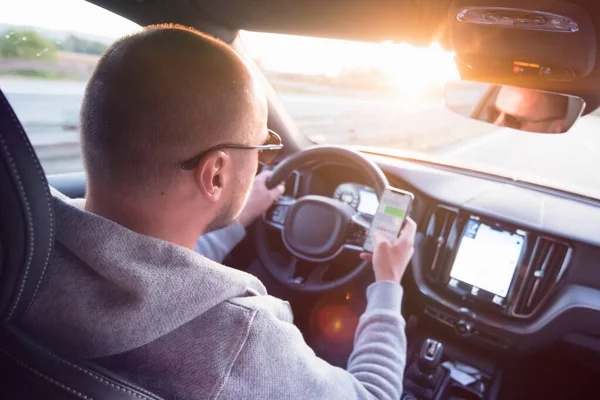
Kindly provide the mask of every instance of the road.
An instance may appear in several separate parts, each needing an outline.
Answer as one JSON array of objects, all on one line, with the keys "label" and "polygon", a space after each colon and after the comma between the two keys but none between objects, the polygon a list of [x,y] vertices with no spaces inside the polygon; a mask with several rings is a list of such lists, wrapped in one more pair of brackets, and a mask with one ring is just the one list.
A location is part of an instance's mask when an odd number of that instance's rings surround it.
[{"label": "road", "polygon": [[[281,92],[282,100],[303,133],[318,142],[344,143],[395,148],[427,153],[434,156],[442,162],[490,170],[505,175],[546,183],[600,198],[600,179],[597,174],[600,167],[600,117],[588,116],[578,121],[568,134],[561,135],[543,135],[512,131],[472,121],[446,110],[440,99],[424,101],[381,98],[354,97],[331,94],[313,94]],[[0,88],[4,91],[26,129],[47,173],[75,171],[82,169],[78,141],[78,115],[85,84],[78,82],[44,81],[0,77]]]}]

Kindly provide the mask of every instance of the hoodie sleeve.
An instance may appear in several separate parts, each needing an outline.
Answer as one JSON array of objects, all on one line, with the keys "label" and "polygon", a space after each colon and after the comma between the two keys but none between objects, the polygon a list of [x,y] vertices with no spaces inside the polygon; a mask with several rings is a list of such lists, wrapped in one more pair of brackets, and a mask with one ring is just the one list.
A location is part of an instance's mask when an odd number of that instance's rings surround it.
[{"label": "hoodie sleeve", "polygon": [[239,222],[235,222],[227,227],[222,229],[207,233],[199,237],[195,246],[194,251],[218,263],[222,263],[227,254],[231,252],[236,245],[245,237],[246,232],[243,226]]},{"label": "hoodie sleeve", "polygon": [[347,370],[333,366],[316,356],[312,349],[305,343],[301,333],[290,321],[285,321],[275,313],[259,309],[256,313],[244,345],[232,366],[229,374],[217,397],[222,399],[247,398],[277,399],[284,398],[323,399],[376,399],[397,400],[401,398],[403,376],[406,358],[405,322],[400,311],[403,290],[398,283],[390,281],[380,281],[372,284],[367,290],[368,306],[360,319],[355,338],[354,349],[349,359]]}]

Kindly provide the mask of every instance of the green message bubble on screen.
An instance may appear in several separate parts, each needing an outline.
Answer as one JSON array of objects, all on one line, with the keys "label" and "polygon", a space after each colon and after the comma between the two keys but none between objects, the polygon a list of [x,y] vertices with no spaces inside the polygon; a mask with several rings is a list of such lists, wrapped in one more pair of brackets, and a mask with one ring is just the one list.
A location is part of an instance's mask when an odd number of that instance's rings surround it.
[{"label": "green message bubble on screen", "polygon": [[405,214],[405,212],[404,210],[389,206],[386,206],[384,210],[385,213],[398,217],[402,218]]}]

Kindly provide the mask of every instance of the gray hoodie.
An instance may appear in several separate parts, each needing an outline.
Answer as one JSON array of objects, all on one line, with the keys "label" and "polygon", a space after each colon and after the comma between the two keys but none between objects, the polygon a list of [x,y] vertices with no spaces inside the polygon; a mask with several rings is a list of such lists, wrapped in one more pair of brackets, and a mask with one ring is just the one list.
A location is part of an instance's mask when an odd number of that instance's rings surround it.
[{"label": "gray hoodie", "polygon": [[245,229],[242,224],[238,222],[234,222],[234,223],[225,228],[210,232],[203,235],[198,239],[194,249],[195,252],[202,255],[211,260],[222,263],[227,254],[231,252],[244,238],[246,234]]},{"label": "gray hoodie", "polygon": [[289,304],[268,295],[263,285],[254,276],[221,265],[185,248],[131,231],[113,222],[83,210],[84,200],[70,200],[54,191],[57,221],[56,246],[33,304],[22,322],[23,326],[49,348],[71,358],[92,360],[160,396],[170,399],[400,399],[406,354],[405,324],[400,311],[403,290],[398,283],[387,281],[372,283],[367,290],[368,307],[360,319],[353,350],[346,370],[332,366],[316,356],[294,324]]}]

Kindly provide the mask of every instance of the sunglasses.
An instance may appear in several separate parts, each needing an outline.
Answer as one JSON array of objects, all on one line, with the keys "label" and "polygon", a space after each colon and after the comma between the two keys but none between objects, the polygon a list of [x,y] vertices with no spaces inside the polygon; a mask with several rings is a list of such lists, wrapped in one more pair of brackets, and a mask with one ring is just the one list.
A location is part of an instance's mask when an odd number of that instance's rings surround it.
[{"label": "sunglasses", "polygon": [[214,146],[185,161],[181,164],[181,168],[185,170],[193,170],[199,163],[202,158],[211,152],[222,149],[258,150],[258,162],[263,165],[269,165],[277,156],[283,147],[281,137],[275,132],[269,129],[268,132],[268,137],[264,143],[264,144],[257,146],[251,146],[232,144],[222,144]]},{"label": "sunglasses", "polygon": [[515,116],[511,114],[505,112],[499,109],[495,105],[491,105],[487,107],[488,121],[494,123],[502,113],[503,117],[504,125],[510,128],[521,129],[525,124],[532,123],[540,123],[560,119],[563,117],[554,116],[541,119],[537,120],[533,120]]}]

